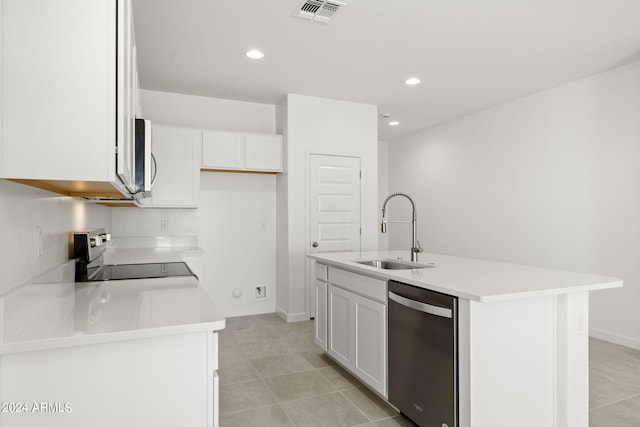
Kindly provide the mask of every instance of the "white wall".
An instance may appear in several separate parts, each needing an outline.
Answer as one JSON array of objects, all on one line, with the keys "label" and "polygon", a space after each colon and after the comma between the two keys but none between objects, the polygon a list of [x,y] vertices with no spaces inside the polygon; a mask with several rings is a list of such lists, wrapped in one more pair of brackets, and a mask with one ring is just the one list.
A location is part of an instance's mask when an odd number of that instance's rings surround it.
[{"label": "white wall", "polygon": [[[389,159],[388,161],[389,153],[389,143],[386,141],[379,141],[378,146],[378,201],[377,205],[378,219],[378,223],[380,223],[382,219],[381,207],[384,200],[389,194]],[[383,251],[388,249],[389,245],[388,240],[389,233],[383,234],[379,233],[378,245],[378,249]]]},{"label": "white wall", "polygon": [[147,90],[140,90],[143,117],[160,123],[196,127],[202,127],[219,130],[237,131],[275,134],[275,105],[255,103],[163,92]]},{"label": "white wall", "polygon": [[[113,227],[115,237],[150,236],[178,237],[183,236],[197,236],[199,246],[203,249],[201,283],[205,290],[219,305],[225,316],[234,316],[271,312],[275,310],[275,196],[275,175],[201,172],[200,208],[196,210],[182,209],[159,209],[113,208]],[[153,122],[211,129],[265,133],[275,133],[275,106],[146,90],[141,90],[143,116]],[[253,300],[253,288],[258,285],[267,285],[267,300]],[[160,232],[160,220],[168,220],[169,230],[165,233]],[[242,298],[232,298],[232,291],[237,288],[243,289]]]},{"label": "white wall", "polygon": [[[2,239],[0,246],[0,293],[5,291],[70,259],[69,235],[72,231],[90,228],[111,228],[110,208],[87,203],[79,199],[67,197],[5,180],[0,180],[0,235]],[[41,254],[38,253],[38,235],[40,235]]]},{"label": "white wall", "polygon": [[278,107],[278,131],[285,136],[285,173],[278,177],[277,185],[278,197],[277,214],[279,218],[278,239],[278,290],[277,311],[290,320],[301,320],[307,315],[306,254],[309,247],[307,224],[307,160],[310,153],[353,155],[361,156],[362,180],[361,184],[362,246],[363,250],[377,249],[376,207],[378,202],[378,171],[377,110],[376,106],[299,95],[289,94]]},{"label": "white wall", "polygon": [[[610,275],[624,278],[624,288],[591,293],[591,334],[640,349],[640,262],[640,89],[640,62],[629,65],[450,122],[392,142],[389,151],[390,191],[405,191],[416,197],[419,219],[419,237],[426,251]],[[390,235],[390,247],[403,249],[409,240],[404,229]]]}]

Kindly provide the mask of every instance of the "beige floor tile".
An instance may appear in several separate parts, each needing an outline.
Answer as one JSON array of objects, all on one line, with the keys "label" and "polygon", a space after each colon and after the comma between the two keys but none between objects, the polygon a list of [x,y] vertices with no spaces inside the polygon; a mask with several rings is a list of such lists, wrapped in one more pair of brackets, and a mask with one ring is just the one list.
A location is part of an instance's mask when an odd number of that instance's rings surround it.
[{"label": "beige floor tile", "polygon": [[294,322],[271,326],[272,331],[279,337],[288,337],[294,335],[309,335],[313,336],[314,321],[304,321],[302,322]]},{"label": "beige floor tile", "polygon": [[357,388],[355,389],[347,390],[343,391],[346,397],[350,400],[372,421],[380,420],[398,415],[398,412],[383,400],[367,388]]},{"label": "beige floor tile", "polygon": [[269,325],[254,327],[245,329],[241,329],[232,331],[229,333],[234,335],[233,338],[235,340],[235,344],[239,345],[265,341],[270,341],[278,338],[271,329]]},{"label": "beige floor tile", "polygon": [[319,348],[315,343],[313,338],[313,334],[310,333],[309,335],[298,334],[290,336],[283,338],[287,343],[291,345],[294,351],[301,352],[315,351]]},{"label": "beige floor tile", "polygon": [[597,409],[590,412],[590,418],[589,427],[636,427],[640,426],[640,396]]},{"label": "beige floor tile", "polygon": [[367,423],[367,418],[347,399],[340,393],[332,393],[325,395],[283,403],[282,406],[296,427],[300,426],[309,427],[326,427],[330,426],[339,427],[348,427],[360,425]]},{"label": "beige floor tile", "polygon": [[232,317],[226,319],[226,329],[233,330],[255,328],[286,324],[288,323],[274,313],[270,313],[268,314],[256,315]]},{"label": "beige floor tile", "polygon": [[293,425],[283,409],[278,405],[274,405],[246,411],[230,414],[220,416],[220,427],[293,427]]},{"label": "beige floor tile", "polygon": [[300,355],[309,363],[315,368],[319,368],[336,365],[328,356],[323,353],[311,352],[301,352]]},{"label": "beige floor tile", "polygon": [[223,414],[242,411],[275,404],[277,403],[275,398],[265,383],[261,380],[250,381],[220,386],[220,413]]},{"label": "beige floor tile", "polygon": [[317,371],[340,390],[345,390],[359,387],[363,387],[363,384],[353,376],[341,367],[336,364],[331,366],[320,368]]},{"label": "beige floor tile", "polygon": [[589,405],[591,409],[597,408],[603,406],[638,395],[640,395],[640,361],[636,361],[631,359],[620,359],[593,366],[589,368],[590,376],[590,400]]},{"label": "beige floor tile", "polygon": [[310,397],[321,395],[336,391],[336,388],[331,384],[321,375],[314,370],[267,378],[264,379],[265,382],[279,401],[283,402]]},{"label": "beige floor tile", "polygon": [[303,357],[296,353],[290,353],[284,354],[250,360],[260,375],[264,378],[304,371],[313,369],[313,366],[306,361]]},{"label": "beige floor tile", "polygon": [[220,378],[220,384],[228,384],[256,379],[260,378],[259,374],[251,362],[243,359],[238,359],[236,360],[220,360],[218,373]]},{"label": "beige floor tile", "polygon": [[220,363],[226,362],[230,362],[242,359],[248,359],[245,355],[245,353],[241,350],[240,346],[234,345],[228,345],[230,346],[219,347],[218,352],[218,358]]},{"label": "beige floor tile", "polygon": [[589,356],[590,366],[593,366],[619,360],[635,360],[640,361],[640,351],[594,338],[589,338]]},{"label": "beige floor tile", "polygon": [[252,342],[254,343],[242,344],[237,346],[242,355],[243,358],[250,359],[256,359],[288,353],[292,353],[293,351],[292,347],[282,339],[275,339],[273,340]]}]

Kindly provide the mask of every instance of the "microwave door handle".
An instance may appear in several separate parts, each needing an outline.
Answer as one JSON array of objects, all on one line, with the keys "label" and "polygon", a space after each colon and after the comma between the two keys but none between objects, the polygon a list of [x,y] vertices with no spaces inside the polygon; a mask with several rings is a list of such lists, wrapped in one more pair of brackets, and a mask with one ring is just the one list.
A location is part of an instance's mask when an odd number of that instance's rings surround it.
[{"label": "microwave door handle", "polygon": [[434,315],[447,318],[452,318],[452,310],[447,308],[441,307],[436,306],[413,300],[399,295],[393,292],[389,291],[389,298],[399,304],[411,309]]},{"label": "microwave door handle", "polygon": [[151,154],[151,158],[153,166],[153,176],[151,179],[150,189],[151,187],[152,189],[157,179],[158,171],[158,167],[156,158],[154,154],[152,152]]}]

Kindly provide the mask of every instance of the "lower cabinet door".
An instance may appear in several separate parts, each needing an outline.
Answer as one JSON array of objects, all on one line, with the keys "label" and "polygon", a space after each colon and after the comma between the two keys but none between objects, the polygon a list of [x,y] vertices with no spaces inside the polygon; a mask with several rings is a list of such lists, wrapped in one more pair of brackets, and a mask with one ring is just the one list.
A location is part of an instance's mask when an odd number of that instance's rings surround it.
[{"label": "lower cabinet door", "polygon": [[354,294],[329,284],[328,297],[328,323],[329,327],[328,346],[328,353],[338,361],[348,368],[352,362],[352,346],[353,342],[352,335],[352,319],[351,312],[352,310],[351,297]]},{"label": "lower cabinet door", "polygon": [[315,299],[316,309],[315,311],[316,315],[314,325],[314,342],[325,351],[327,350],[327,283],[316,279],[315,282]]},{"label": "lower cabinet door", "polygon": [[382,395],[387,396],[386,381],[386,306],[382,303],[354,294],[354,307],[353,311],[355,331],[354,337],[355,347],[355,353],[353,359],[353,369],[359,378]]}]

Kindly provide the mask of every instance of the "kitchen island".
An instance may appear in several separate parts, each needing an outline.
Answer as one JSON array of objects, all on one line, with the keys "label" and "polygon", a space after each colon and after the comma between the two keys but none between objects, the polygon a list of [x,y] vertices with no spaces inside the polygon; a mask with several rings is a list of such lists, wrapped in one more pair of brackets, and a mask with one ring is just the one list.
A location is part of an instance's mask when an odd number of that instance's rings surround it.
[{"label": "kitchen island", "polygon": [[[589,292],[622,286],[622,280],[610,277],[423,253],[417,269],[384,269],[362,263],[362,261],[388,259],[405,261],[409,254],[404,251],[312,254],[308,256],[316,261],[317,326],[316,340],[330,355],[382,396],[387,397],[388,381],[393,381],[387,370],[386,301],[387,281],[391,280],[457,297],[457,369],[458,426],[465,427],[517,426],[522,427],[583,427],[588,425],[588,320]],[[341,316],[354,324],[332,328],[331,323],[340,307],[331,308],[334,295],[354,302],[351,314]],[[379,327],[371,327],[372,322],[358,322],[359,310],[376,321]],[[350,352],[351,361],[341,356]]]},{"label": "kitchen island", "polygon": [[183,425],[208,427],[217,425],[217,332],[225,327],[225,320],[193,276],[96,282],[74,283],[74,261],[60,268],[12,290],[0,296],[0,402],[0,423],[3,427],[26,426],[136,426],[140,425],[169,426]]}]

